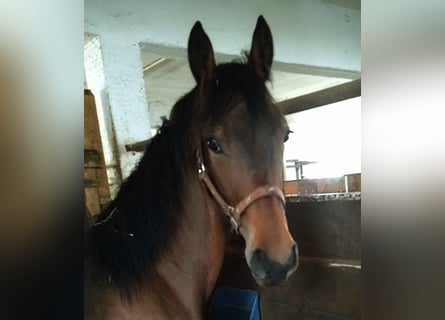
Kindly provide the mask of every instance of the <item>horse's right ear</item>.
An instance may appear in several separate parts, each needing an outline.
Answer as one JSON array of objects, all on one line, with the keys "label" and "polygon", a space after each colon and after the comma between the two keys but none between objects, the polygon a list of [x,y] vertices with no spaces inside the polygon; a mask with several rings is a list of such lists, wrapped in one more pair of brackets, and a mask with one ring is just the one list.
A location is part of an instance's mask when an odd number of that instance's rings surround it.
[{"label": "horse's right ear", "polygon": [[200,22],[198,20],[193,27],[190,34],[188,42],[188,54],[189,64],[193,75],[197,83],[201,85],[202,81],[208,80],[212,77],[216,67],[215,62],[214,55],[211,43],[207,35],[204,31]]}]

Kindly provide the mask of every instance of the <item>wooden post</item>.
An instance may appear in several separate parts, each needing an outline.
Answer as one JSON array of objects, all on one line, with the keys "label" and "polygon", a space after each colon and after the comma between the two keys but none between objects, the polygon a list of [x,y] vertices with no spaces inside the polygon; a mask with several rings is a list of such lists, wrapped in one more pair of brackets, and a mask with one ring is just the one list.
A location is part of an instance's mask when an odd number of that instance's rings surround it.
[{"label": "wooden post", "polygon": [[105,164],[101,139],[94,96],[87,88],[84,92],[84,186],[86,210],[92,216],[97,215],[111,200],[106,169]]}]

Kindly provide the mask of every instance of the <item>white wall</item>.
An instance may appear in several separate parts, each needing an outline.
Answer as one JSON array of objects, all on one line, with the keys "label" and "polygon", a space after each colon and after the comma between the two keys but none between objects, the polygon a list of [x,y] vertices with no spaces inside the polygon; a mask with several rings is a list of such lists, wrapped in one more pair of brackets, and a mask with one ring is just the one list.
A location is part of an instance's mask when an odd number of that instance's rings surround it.
[{"label": "white wall", "polygon": [[276,55],[274,60],[281,62],[355,71],[361,71],[361,52],[360,29],[361,22],[360,9],[353,9],[359,1],[293,0],[270,1],[266,0],[251,0],[239,1],[235,0],[217,1],[191,0],[186,1],[180,0],[159,1],[147,0],[85,0],[85,31],[97,34],[112,34],[114,38],[135,43],[145,42],[176,47],[186,47],[187,38],[192,25],[197,19],[202,22],[212,41],[215,51],[228,54],[238,54],[248,44],[258,15],[263,14],[273,31]]}]

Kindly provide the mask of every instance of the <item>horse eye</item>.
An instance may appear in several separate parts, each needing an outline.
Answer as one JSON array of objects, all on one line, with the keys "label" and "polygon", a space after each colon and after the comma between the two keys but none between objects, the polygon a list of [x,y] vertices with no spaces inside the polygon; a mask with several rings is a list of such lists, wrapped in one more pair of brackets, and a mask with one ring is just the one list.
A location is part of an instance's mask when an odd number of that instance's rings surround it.
[{"label": "horse eye", "polygon": [[213,151],[213,152],[218,154],[223,152],[222,151],[221,146],[219,144],[214,138],[209,138],[207,141],[207,145],[209,149]]},{"label": "horse eye", "polygon": [[289,137],[289,134],[294,132],[290,130],[287,130],[285,135],[284,138],[284,142],[288,141]]}]

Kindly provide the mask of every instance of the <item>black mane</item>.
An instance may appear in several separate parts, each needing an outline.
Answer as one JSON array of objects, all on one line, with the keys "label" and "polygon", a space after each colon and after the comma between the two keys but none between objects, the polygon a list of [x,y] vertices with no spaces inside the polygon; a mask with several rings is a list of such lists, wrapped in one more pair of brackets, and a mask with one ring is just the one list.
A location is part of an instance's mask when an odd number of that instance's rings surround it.
[{"label": "black mane", "polygon": [[[88,251],[90,260],[107,280],[110,281],[122,291],[128,294],[152,271],[152,267],[162,253],[167,250],[180,222],[183,200],[181,196],[187,167],[193,158],[183,123],[175,123],[171,121],[165,121],[158,132],[150,141],[142,158],[136,168],[121,186],[118,195],[104,211],[97,218],[97,222],[103,221],[108,218],[106,222],[94,226],[89,230],[88,245]],[[190,94],[179,101],[175,106],[176,110],[183,109],[190,99]]]},{"label": "black mane", "polygon": [[181,221],[181,216],[184,200],[182,196],[190,166],[196,167],[196,152],[201,146],[201,131],[205,123],[214,124],[242,100],[247,102],[249,114],[253,116],[258,113],[270,98],[265,85],[247,65],[240,63],[218,65],[213,83],[207,89],[204,97],[197,87],[179,100],[172,109],[169,120],[164,122],[158,133],[150,140],[143,157],[134,171],[122,185],[116,198],[98,217],[97,222],[108,220],[91,228],[89,232],[88,247],[89,258],[104,280],[109,281],[129,297],[152,271],[157,260],[168,249]]}]

